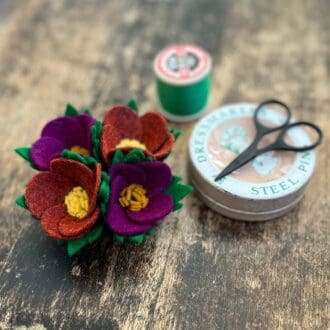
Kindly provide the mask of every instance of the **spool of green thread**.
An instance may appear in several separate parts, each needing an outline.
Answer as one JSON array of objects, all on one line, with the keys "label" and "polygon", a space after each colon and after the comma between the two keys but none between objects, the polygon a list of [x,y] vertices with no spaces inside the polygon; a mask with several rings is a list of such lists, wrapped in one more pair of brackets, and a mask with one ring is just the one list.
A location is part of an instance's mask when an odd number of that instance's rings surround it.
[{"label": "spool of green thread", "polygon": [[207,108],[211,85],[211,59],[209,54],[201,48],[193,45],[179,44],[172,45],[162,50],[156,57],[154,64],[154,69],[156,76],[156,86],[160,108],[164,115],[169,119],[174,121],[183,122],[193,120],[201,116]]}]

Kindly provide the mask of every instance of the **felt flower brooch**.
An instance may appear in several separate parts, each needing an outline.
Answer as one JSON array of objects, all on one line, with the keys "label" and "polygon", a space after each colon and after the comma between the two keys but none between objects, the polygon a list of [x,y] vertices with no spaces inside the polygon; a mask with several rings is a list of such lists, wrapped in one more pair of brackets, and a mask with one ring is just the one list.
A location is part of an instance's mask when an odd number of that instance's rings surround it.
[{"label": "felt flower brooch", "polygon": [[48,170],[52,159],[61,155],[61,153],[64,149],[68,149],[83,155],[91,155],[91,135],[90,128],[96,122],[90,115],[84,114],[80,114],[73,117],[66,116],[58,118],[49,122],[43,129],[40,138],[32,145],[31,152],[31,160],[36,167],[41,170]]},{"label": "felt flower brooch", "polygon": [[129,107],[120,105],[114,107],[108,111],[104,119],[103,125],[103,129],[101,137],[101,150],[104,161],[107,163],[111,162],[111,157],[117,149],[126,151],[136,148],[143,150],[146,154],[151,156],[155,159],[162,159],[169,154],[175,142],[175,138],[168,129],[165,118],[160,114],[156,112],[150,112],[140,117],[133,111]]},{"label": "felt flower brooch", "polygon": [[43,230],[50,236],[56,239],[61,239],[66,240],[75,239],[86,233],[97,222],[100,212],[97,203],[97,196],[101,180],[101,164],[95,164],[92,169],[79,162],[70,159],[56,158],[51,161],[50,170],[45,172],[41,172],[32,177],[26,188],[25,197],[25,202],[32,215],[39,219]]},{"label": "felt flower brooch", "polygon": [[22,147],[14,150],[38,172],[31,178],[26,187],[25,194],[16,199],[16,203],[30,212],[40,223],[41,229],[49,236],[60,241],[66,242],[68,254],[73,255],[85,246],[99,239],[102,233],[111,233],[118,242],[130,241],[138,244],[154,233],[156,225],[172,212],[182,208],[181,200],[192,191],[192,187],[181,183],[181,178],[173,175],[171,169],[164,161],[171,151],[179,132],[168,128],[167,123],[163,116],[155,112],[149,112],[139,118],[136,100],[132,100],[126,105],[117,105],[108,110],[103,122],[94,119],[90,114],[89,110],[79,111],[71,105],[67,106],[64,116],[52,120],[43,128],[39,139],[34,142],[31,147]]},{"label": "felt flower brooch", "polygon": [[111,190],[110,203],[107,215],[105,221],[111,230],[119,234],[126,235],[133,235],[148,231],[154,227],[157,222],[161,220],[172,211],[174,202],[170,195],[166,193],[166,188],[168,188],[172,180],[172,175],[169,166],[164,163],[157,161],[143,161],[135,164],[129,164],[121,163],[112,166],[110,170],[110,183]]}]

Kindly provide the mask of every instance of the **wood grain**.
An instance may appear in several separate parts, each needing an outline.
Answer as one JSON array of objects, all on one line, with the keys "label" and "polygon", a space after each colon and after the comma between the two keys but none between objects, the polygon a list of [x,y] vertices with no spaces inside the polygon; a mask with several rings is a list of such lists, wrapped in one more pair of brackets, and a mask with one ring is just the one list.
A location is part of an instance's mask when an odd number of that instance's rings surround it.
[{"label": "wood grain", "polygon": [[[102,0],[84,1],[0,0],[0,52],[1,148],[0,169],[0,329],[7,329],[19,327],[57,329],[327,329],[330,325],[329,191],[330,67],[330,4],[328,0],[308,1],[256,1],[170,0],[108,1]],[[119,246],[109,236],[70,260],[63,248],[43,235],[37,223],[30,219],[27,213],[14,206],[14,198],[21,194],[28,179],[34,173],[11,150],[18,145],[27,145],[36,139],[43,124],[61,113],[66,102],[91,107],[95,116],[101,119],[108,106],[116,101],[125,101],[135,96],[144,112],[156,106],[154,79],[151,67],[152,60],[158,50],[169,43],[177,41],[197,43],[209,50],[214,58],[212,108],[222,103],[244,101],[258,102],[270,97],[277,97],[291,105],[297,118],[316,122],[325,131],[325,140],[319,151],[317,170],[304,199],[296,209],[280,219],[264,223],[246,223],[229,220],[207,209],[195,194],[187,199],[185,209],[172,215],[158,227],[157,234],[140,246]],[[168,161],[177,174],[186,177],[187,143],[193,124],[172,125],[184,131]]]}]

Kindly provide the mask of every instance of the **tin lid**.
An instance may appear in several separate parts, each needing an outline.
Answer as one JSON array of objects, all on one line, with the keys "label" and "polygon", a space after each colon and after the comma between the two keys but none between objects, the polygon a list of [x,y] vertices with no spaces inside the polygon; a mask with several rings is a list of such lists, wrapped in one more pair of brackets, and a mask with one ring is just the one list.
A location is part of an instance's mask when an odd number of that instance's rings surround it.
[{"label": "tin lid", "polygon": [[[301,198],[305,187],[313,173],[316,155],[314,151],[296,152],[272,151],[262,154],[249,163],[217,182],[213,180],[222,170],[229,163],[251,143],[255,134],[253,115],[256,108],[255,104],[239,103],[224,106],[207,115],[197,123],[190,138],[189,149],[192,181],[208,205],[219,212],[231,217],[243,220],[264,220],[276,217],[291,209]],[[289,139],[295,144],[310,144],[310,138],[303,128],[297,127],[289,131]],[[283,114],[271,108],[267,107],[263,113],[264,119],[274,123],[281,122]]]},{"label": "tin lid", "polygon": [[159,79],[172,85],[187,85],[198,81],[205,77],[211,71],[211,56],[203,49],[194,45],[184,44],[176,44],[167,47],[159,52],[154,61],[154,70],[156,75]]}]

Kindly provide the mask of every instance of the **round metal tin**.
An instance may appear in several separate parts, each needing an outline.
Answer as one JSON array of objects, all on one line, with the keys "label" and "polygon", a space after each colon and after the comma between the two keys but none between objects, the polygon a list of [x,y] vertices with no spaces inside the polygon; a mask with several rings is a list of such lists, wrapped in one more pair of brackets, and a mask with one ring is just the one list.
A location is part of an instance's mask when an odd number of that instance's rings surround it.
[{"label": "round metal tin", "polygon": [[[301,199],[314,170],[316,155],[314,151],[298,152],[273,151],[262,154],[249,163],[217,182],[213,180],[221,171],[227,165],[241,152],[247,147],[254,138],[255,130],[253,119],[253,114],[256,108],[255,104],[239,103],[224,106],[207,115],[197,123],[190,138],[189,146],[190,168],[191,181],[203,200],[209,207],[222,214],[231,218],[249,221],[260,221],[272,219],[281,216],[293,208]],[[289,131],[289,139],[295,144],[310,144],[310,138],[303,128],[297,127]],[[263,119],[275,124],[283,120],[283,115],[274,109],[267,107],[263,113]]]}]

